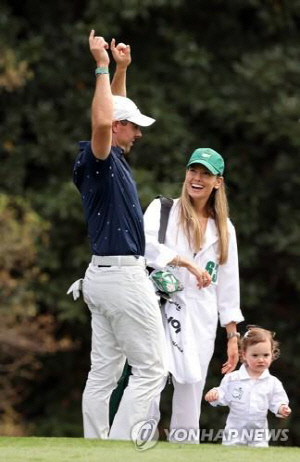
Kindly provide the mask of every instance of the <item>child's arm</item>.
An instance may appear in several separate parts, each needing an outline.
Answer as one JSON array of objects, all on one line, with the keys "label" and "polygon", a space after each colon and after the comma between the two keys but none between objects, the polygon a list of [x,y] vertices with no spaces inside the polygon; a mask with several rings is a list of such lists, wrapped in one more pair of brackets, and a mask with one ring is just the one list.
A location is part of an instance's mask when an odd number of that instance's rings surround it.
[{"label": "child's arm", "polygon": [[212,402],[217,401],[219,398],[219,393],[217,388],[213,388],[207,392],[205,396],[205,400],[210,403],[212,404]]},{"label": "child's arm", "polygon": [[281,382],[276,378],[274,378],[274,382],[273,391],[269,408],[271,412],[273,412],[276,416],[280,418],[284,418],[288,417],[291,412],[291,410],[289,406],[288,407],[289,401],[289,400]]},{"label": "child's arm", "polygon": [[231,373],[230,373],[223,377],[219,387],[215,387],[208,391],[205,396],[205,400],[210,403],[214,407],[218,405],[225,406],[229,405],[229,403],[226,397],[227,395],[226,391],[228,382],[229,382]]},{"label": "child's arm", "polygon": [[226,406],[229,404],[227,398],[226,400],[226,395],[224,389],[220,387],[217,387],[213,388],[207,392],[205,396],[205,400],[210,403],[213,407],[215,407],[219,405],[222,406]]},{"label": "child's arm", "polygon": [[281,416],[283,418],[285,418],[289,416],[291,412],[291,411],[290,407],[286,404],[281,404],[279,408],[277,414]]}]

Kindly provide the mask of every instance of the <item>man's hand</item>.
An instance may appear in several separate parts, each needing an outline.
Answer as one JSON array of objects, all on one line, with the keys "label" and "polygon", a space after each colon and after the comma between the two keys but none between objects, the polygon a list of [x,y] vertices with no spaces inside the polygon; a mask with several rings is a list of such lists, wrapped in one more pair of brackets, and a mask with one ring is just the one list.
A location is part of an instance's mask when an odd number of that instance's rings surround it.
[{"label": "man's hand", "polygon": [[126,68],[130,65],[131,61],[131,53],[130,46],[123,43],[118,43],[120,44],[116,45],[114,37],[111,41],[110,47],[112,54],[117,66],[120,67]]},{"label": "man's hand", "polygon": [[227,356],[228,356],[227,360],[222,366],[222,370],[221,370],[223,374],[226,374],[233,371],[235,369],[239,358],[237,337],[233,337],[228,340],[227,347]]},{"label": "man's hand", "polygon": [[91,30],[89,38],[89,44],[90,50],[98,66],[108,67],[110,61],[109,58],[108,54],[106,50],[109,48],[108,44],[103,37],[95,36],[95,31]]}]

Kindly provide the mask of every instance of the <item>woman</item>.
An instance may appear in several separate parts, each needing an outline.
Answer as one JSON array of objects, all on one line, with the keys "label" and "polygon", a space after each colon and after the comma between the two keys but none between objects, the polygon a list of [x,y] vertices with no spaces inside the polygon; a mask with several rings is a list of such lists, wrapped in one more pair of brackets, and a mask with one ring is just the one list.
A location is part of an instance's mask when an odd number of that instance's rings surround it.
[{"label": "woman", "polygon": [[[163,318],[168,351],[169,370],[172,375],[174,389],[170,427],[169,440],[176,442],[177,429],[187,429],[186,442],[198,443],[199,439],[199,424],[201,400],[209,363],[213,354],[218,318],[221,325],[226,328],[228,340],[227,349],[228,358],[222,368],[222,373],[226,374],[234,370],[238,361],[238,335],[235,325],[244,319],[239,306],[239,280],[237,247],[234,227],[228,217],[228,211],[223,174],[224,170],[224,161],[221,155],[209,148],[200,148],[195,150],[188,162],[181,197],[175,200],[170,213],[165,243],[160,245],[157,238],[160,220],[160,200],[156,199],[150,204],[145,213],[146,252],[147,264],[153,268],[160,269],[171,266],[173,274],[184,284],[184,290],[171,297],[175,303],[167,302],[163,308]],[[159,410],[158,401],[153,404],[152,415],[158,418]],[[179,442],[183,443],[181,431]]]}]

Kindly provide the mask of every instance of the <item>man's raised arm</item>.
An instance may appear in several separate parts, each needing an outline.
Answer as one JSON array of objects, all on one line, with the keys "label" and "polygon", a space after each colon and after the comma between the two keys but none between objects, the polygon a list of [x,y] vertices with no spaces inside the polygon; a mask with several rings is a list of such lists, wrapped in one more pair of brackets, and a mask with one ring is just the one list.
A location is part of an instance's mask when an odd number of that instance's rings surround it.
[{"label": "man's raised arm", "polygon": [[127,97],[126,84],[126,75],[127,69],[131,62],[131,53],[130,46],[120,43],[116,46],[115,39],[112,39],[110,47],[114,59],[116,63],[116,68],[113,79],[111,85],[111,90],[114,95],[122,96]]},{"label": "man's raised arm", "polygon": [[91,144],[92,151],[95,156],[100,159],[106,159],[110,153],[112,140],[112,130],[113,106],[112,93],[110,83],[108,66],[110,61],[107,51],[109,47],[107,43],[103,37],[95,36],[95,31],[92,30],[89,37],[89,42],[90,50],[96,62],[97,70],[95,91],[92,103],[91,116],[92,129]]}]

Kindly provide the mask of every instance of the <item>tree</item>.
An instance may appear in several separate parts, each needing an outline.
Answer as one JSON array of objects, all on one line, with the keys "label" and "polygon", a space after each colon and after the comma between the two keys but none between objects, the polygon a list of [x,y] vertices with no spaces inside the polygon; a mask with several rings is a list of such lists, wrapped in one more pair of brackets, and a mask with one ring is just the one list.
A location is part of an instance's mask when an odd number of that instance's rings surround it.
[{"label": "tree", "polygon": [[[80,396],[88,366],[89,341],[88,314],[81,302],[75,303],[64,295],[71,282],[82,275],[89,260],[89,250],[79,197],[72,183],[72,165],[77,152],[76,141],[90,137],[89,113],[94,83],[94,64],[88,52],[87,39],[89,29],[93,28],[109,40],[112,36],[132,46],[133,60],[128,77],[128,93],[144,111],[157,119],[130,157],[143,207],[157,194],[176,196],[180,190],[186,160],[194,148],[209,146],[222,153],[226,162],[225,176],[228,188],[232,217],[237,229],[239,248],[243,311],[247,322],[260,324],[275,331],[282,344],[282,356],[273,369],[285,383],[294,412],[286,423],[290,430],[288,444],[298,444],[300,435],[296,379],[300,364],[294,352],[300,341],[297,327],[299,323],[299,210],[296,193],[300,181],[299,166],[299,83],[300,79],[299,34],[300,2],[277,0],[209,0],[119,0],[87,1],[43,2],[4,0],[1,15],[0,49],[2,57],[0,73],[1,113],[3,120],[0,129],[2,168],[1,189],[13,202],[16,196],[23,196],[27,207],[46,227],[34,244],[35,254],[31,268],[22,268],[20,277],[24,283],[24,297],[34,296],[35,314],[50,316],[55,324],[51,334],[56,341],[68,334],[72,345],[80,337],[80,350],[41,355],[44,364],[35,380],[27,384],[27,396],[32,400],[29,407],[22,399],[18,406],[20,416],[31,421],[30,433],[55,434],[80,434]],[[219,382],[219,370],[224,354],[224,339],[220,330],[207,385]],[[203,406],[202,426],[218,425],[218,416]],[[11,227],[26,226],[18,215],[6,215]],[[57,359],[78,381],[65,378],[63,385]],[[41,384],[46,390],[44,402],[33,398]],[[52,394],[49,383],[55,383],[56,393]],[[40,240],[44,232],[47,239],[47,246]]]}]

